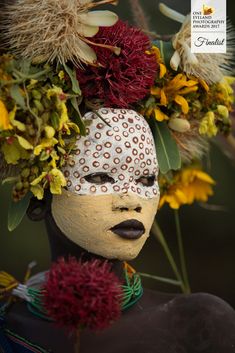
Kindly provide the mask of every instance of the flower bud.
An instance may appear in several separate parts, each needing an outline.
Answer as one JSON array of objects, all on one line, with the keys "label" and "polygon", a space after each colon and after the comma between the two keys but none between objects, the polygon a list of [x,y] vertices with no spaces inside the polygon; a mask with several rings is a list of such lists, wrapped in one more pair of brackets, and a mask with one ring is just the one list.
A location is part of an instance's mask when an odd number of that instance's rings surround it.
[{"label": "flower bud", "polygon": [[32,94],[33,98],[37,100],[41,100],[42,96],[40,92],[38,90],[34,89],[33,91],[32,89]]},{"label": "flower bud", "polygon": [[46,137],[49,139],[53,138],[55,134],[55,129],[51,126],[47,126],[44,128]]},{"label": "flower bud", "polygon": [[177,118],[174,118],[169,120],[168,126],[173,130],[178,132],[183,133],[187,132],[191,127],[189,122],[187,121],[189,120]]},{"label": "flower bud", "polygon": [[36,108],[37,108],[40,113],[43,113],[44,111],[44,107],[40,101],[38,100],[34,100],[34,104]]},{"label": "flower bud", "polygon": [[229,112],[227,107],[223,105],[217,105],[217,110],[219,114],[223,119],[226,123],[227,121],[229,116]]}]

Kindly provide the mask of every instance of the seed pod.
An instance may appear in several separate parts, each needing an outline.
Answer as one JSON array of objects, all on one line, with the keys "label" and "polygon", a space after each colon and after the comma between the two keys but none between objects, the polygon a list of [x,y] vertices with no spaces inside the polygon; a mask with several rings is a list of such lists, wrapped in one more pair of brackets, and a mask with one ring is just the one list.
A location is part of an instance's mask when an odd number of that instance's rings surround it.
[{"label": "seed pod", "polygon": [[26,168],[21,171],[21,176],[24,178],[28,178],[30,174],[30,169],[28,168]]},{"label": "seed pod", "polygon": [[16,183],[15,188],[16,191],[19,191],[23,189],[23,183],[20,181]]},{"label": "seed pod", "polygon": [[28,181],[25,181],[23,184],[24,189],[29,189],[30,184],[29,183]]},{"label": "seed pod", "polygon": [[191,127],[189,122],[187,121],[189,120],[177,118],[174,118],[169,120],[168,126],[173,130],[178,132],[183,133],[187,132]]},{"label": "seed pod", "polygon": [[47,126],[44,128],[46,137],[49,139],[53,138],[55,134],[55,129],[51,126]]},{"label": "seed pod", "polygon": [[31,169],[31,175],[37,175],[39,173],[39,169],[38,166],[32,166]]},{"label": "seed pod", "polygon": [[55,130],[57,130],[59,127],[60,118],[58,113],[56,112],[52,112],[51,116],[50,117],[51,123]]},{"label": "seed pod", "polygon": [[32,95],[34,99],[39,100],[41,100],[42,96],[40,92],[38,90],[34,89],[32,91]]},{"label": "seed pod", "polygon": [[51,107],[51,102],[45,97],[42,98],[42,103],[45,108],[48,109]]},{"label": "seed pod", "polygon": [[44,107],[40,101],[38,100],[34,100],[34,104],[40,113],[43,113],[44,111]]},{"label": "seed pod", "polygon": [[41,118],[45,124],[46,123],[47,123],[50,117],[50,116],[49,112],[44,112],[41,117]]}]

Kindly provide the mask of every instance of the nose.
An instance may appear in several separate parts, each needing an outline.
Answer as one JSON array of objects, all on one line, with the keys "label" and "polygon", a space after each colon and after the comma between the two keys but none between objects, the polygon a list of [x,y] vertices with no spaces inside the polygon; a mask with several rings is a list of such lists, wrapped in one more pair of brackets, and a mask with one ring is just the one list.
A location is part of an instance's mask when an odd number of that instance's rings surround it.
[{"label": "nose", "polygon": [[135,211],[139,213],[141,213],[142,209],[142,207],[137,196],[127,193],[125,194],[115,194],[113,195],[112,208],[113,211],[122,211],[120,212],[129,211]]}]

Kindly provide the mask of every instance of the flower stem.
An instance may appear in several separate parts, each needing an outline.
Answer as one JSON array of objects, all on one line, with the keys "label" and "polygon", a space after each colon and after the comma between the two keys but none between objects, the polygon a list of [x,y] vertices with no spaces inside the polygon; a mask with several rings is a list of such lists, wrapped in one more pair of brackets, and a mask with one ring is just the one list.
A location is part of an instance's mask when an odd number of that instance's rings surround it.
[{"label": "flower stem", "polygon": [[180,286],[183,293],[187,293],[187,291],[184,282],[176,264],[176,263],[168,246],[162,231],[161,229],[155,220],[153,224],[151,232],[155,236],[162,246],[165,253],[173,271],[177,279],[180,283]]},{"label": "flower stem", "polygon": [[138,272],[138,274],[142,277],[144,277],[156,280],[161,282],[166,283],[177,286],[181,286],[181,282],[173,279],[152,275],[145,273]]},{"label": "flower stem", "polygon": [[191,291],[189,283],[186,265],[184,250],[183,244],[182,235],[180,224],[179,214],[178,210],[174,210],[175,220],[176,227],[177,239],[179,251],[180,258],[181,268],[182,273],[185,286],[186,293],[190,293]]}]

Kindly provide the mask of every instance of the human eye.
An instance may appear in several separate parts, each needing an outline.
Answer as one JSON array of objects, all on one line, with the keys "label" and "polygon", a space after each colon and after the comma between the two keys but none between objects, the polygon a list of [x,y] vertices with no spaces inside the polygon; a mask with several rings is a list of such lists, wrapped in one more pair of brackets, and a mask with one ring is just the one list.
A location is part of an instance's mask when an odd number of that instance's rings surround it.
[{"label": "human eye", "polygon": [[96,184],[99,185],[107,183],[111,183],[111,184],[115,183],[115,180],[106,173],[98,172],[96,173],[94,173],[84,176],[84,179],[90,183]]},{"label": "human eye", "polygon": [[142,176],[136,180],[139,184],[140,183],[145,186],[149,187],[154,185],[156,178],[156,176],[154,175],[150,175],[148,176]]}]

